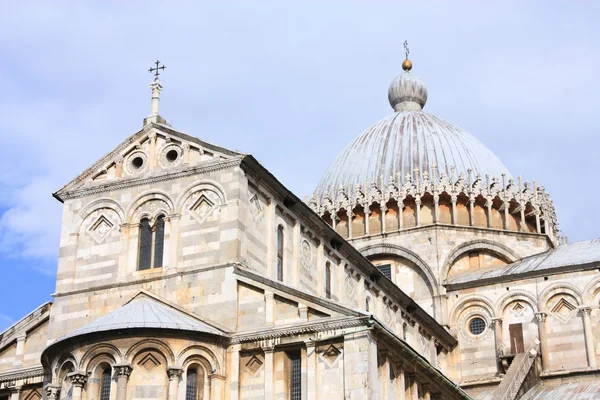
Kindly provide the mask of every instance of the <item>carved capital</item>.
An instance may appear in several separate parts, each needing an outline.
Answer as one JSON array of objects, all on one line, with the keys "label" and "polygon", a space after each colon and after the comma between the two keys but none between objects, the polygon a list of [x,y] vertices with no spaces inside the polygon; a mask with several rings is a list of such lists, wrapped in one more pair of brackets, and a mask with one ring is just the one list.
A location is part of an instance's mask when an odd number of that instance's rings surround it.
[{"label": "carved capital", "polygon": [[539,312],[535,313],[535,316],[539,323],[545,323],[547,315],[547,313],[543,312]]},{"label": "carved capital", "polygon": [[77,371],[76,372],[72,372],[67,375],[73,386],[83,387],[86,383],[88,379],[88,375],[86,373]]},{"label": "carved capital", "polygon": [[582,315],[591,315],[592,307],[590,306],[583,306],[579,307],[579,309],[580,311],[581,309]]},{"label": "carved capital", "polygon": [[169,368],[167,371],[167,373],[169,380],[175,380],[179,381],[182,375],[183,370],[180,368]]},{"label": "carved capital", "polygon": [[132,370],[131,366],[127,364],[123,364],[121,365],[115,365],[114,368],[116,372],[117,377],[124,377],[128,379],[131,374]]},{"label": "carved capital", "polygon": [[495,317],[491,319],[491,326],[494,327],[497,325],[501,325],[502,323],[502,318],[498,317]]},{"label": "carved capital", "polygon": [[59,398],[60,390],[60,386],[54,385],[47,385],[45,389],[46,395],[46,399],[51,400],[58,400]]}]

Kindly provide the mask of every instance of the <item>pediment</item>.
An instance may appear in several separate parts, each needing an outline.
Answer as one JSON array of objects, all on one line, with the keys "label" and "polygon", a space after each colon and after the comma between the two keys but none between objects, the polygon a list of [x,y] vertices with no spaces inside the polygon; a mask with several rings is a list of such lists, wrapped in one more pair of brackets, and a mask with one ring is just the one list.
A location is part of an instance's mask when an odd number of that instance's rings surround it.
[{"label": "pediment", "polygon": [[142,181],[147,178],[193,169],[197,167],[214,165],[241,158],[243,154],[212,144],[173,129],[163,124],[149,123],[142,129],[129,137],[110,152],[54,194],[61,201],[73,197],[74,193],[96,188],[109,187],[116,183]]}]

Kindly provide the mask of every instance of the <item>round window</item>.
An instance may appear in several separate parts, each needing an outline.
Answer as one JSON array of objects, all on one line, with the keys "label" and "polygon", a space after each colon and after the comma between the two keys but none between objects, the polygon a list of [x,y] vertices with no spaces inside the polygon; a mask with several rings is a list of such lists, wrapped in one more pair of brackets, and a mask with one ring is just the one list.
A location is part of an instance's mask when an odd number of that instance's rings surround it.
[{"label": "round window", "polygon": [[479,335],[483,333],[486,328],[486,323],[483,319],[479,317],[474,317],[476,318],[472,318],[469,322],[469,331],[474,335]]},{"label": "round window", "polygon": [[166,159],[170,162],[172,162],[176,161],[179,155],[179,153],[174,149],[170,150],[166,153]]},{"label": "round window", "polygon": [[133,158],[131,162],[133,167],[136,169],[140,169],[143,166],[144,162],[143,158],[139,156]]}]

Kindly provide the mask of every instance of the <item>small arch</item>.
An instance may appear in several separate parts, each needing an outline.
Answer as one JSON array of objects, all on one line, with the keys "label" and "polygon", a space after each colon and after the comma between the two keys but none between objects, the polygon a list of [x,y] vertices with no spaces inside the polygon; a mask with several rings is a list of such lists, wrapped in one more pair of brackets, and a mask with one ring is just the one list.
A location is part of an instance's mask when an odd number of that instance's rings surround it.
[{"label": "small arch", "polygon": [[535,313],[538,311],[537,303],[537,299],[531,294],[525,291],[518,290],[506,293],[498,299],[496,303],[495,314],[496,317],[501,318],[504,310],[507,305],[512,302],[520,300],[529,304]]},{"label": "small arch", "polygon": [[207,347],[200,345],[192,345],[182,350],[177,356],[177,364],[184,368],[193,360],[199,357],[207,361],[209,367],[208,372],[212,373],[214,371],[220,374],[222,373],[221,367],[221,363],[217,357],[214,352]]},{"label": "small arch", "polygon": [[598,296],[600,293],[600,277],[597,277],[587,284],[583,292],[583,296],[584,304],[593,305],[595,306],[599,304]]},{"label": "small arch", "polygon": [[459,245],[453,250],[447,258],[442,269],[442,272],[440,276],[443,283],[447,281],[448,274],[452,266],[457,259],[465,253],[477,250],[486,250],[498,256],[508,263],[512,263],[521,258],[521,257],[508,247],[489,240],[482,239],[465,242]]},{"label": "small arch", "polygon": [[64,367],[67,363],[71,363],[74,369],[79,364],[76,359],[74,355],[70,353],[64,353],[54,360],[52,369],[53,373],[53,379],[56,379],[58,377],[59,373]]},{"label": "small arch", "polygon": [[79,364],[79,369],[85,371],[92,369],[92,365],[98,356],[107,355],[114,360],[115,363],[121,363],[123,358],[121,351],[115,346],[109,343],[100,343],[92,346],[84,353]]},{"label": "small arch", "polygon": [[167,207],[166,209],[160,208],[154,211],[153,215],[148,217],[154,217],[159,214],[165,214],[168,216],[173,214],[174,206],[173,200],[167,192],[159,190],[153,190],[146,192],[139,195],[130,203],[125,212],[127,222],[132,223],[136,223],[144,216],[148,216],[147,213],[138,213],[138,215],[134,215],[134,212],[145,203],[154,200],[158,200],[164,202]]},{"label": "small arch", "polygon": [[162,341],[155,339],[145,339],[136,343],[130,347],[126,353],[124,358],[126,362],[131,364],[136,355],[145,350],[154,350],[162,354],[167,360],[168,364],[175,365],[175,356],[169,345]]},{"label": "small arch", "polygon": [[458,318],[462,312],[469,308],[473,306],[479,306],[485,309],[489,314],[490,318],[494,316],[494,307],[492,302],[486,297],[473,295],[464,298],[452,307],[450,314],[450,325],[455,326],[458,322]]},{"label": "small arch", "polygon": [[405,258],[414,264],[425,274],[431,289],[433,296],[437,296],[439,293],[439,288],[437,280],[431,269],[426,262],[415,253],[403,247],[392,244],[375,244],[373,245],[369,245],[359,249],[359,252],[367,258],[371,256],[390,255]]},{"label": "small arch", "polygon": [[222,205],[226,204],[227,200],[225,195],[225,191],[221,185],[217,182],[212,180],[208,180],[204,179],[195,182],[189,185],[184,189],[182,193],[177,199],[175,203],[174,209],[176,213],[181,214],[183,213],[183,207],[186,202],[190,196],[194,193],[198,191],[204,190],[208,190],[214,192],[218,197],[221,204]]},{"label": "small arch", "polygon": [[72,232],[79,232],[83,223],[89,215],[100,209],[106,208],[111,210],[115,212],[118,216],[120,220],[119,224],[123,223],[125,219],[125,212],[122,206],[116,201],[112,199],[104,198],[103,199],[99,199],[92,202],[83,207],[75,217],[74,220],[75,224],[75,228]]},{"label": "small arch", "polygon": [[570,284],[564,282],[560,282],[552,285],[543,290],[539,296],[538,309],[542,311],[547,312],[546,306],[549,300],[554,296],[562,293],[570,295],[577,301],[578,306],[583,304],[581,292],[574,286]]}]

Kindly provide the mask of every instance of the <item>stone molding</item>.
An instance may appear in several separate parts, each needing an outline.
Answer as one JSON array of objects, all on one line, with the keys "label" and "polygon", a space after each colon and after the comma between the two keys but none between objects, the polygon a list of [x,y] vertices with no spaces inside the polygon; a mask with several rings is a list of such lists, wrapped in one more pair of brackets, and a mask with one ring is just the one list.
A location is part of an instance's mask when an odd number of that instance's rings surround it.
[{"label": "stone molding", "polygon": [[444,170],[439,177],[435,174],[430,178],[427,171],[413,180],[409,174],[405,177],[397,176],[391,176],[385,181],[383,175],[378,182],[372,181],[369,189],[363,188],[360,184],[353,187],[351,184],[330,189],[327,193],[316,193],[309,199],[304,200],[321,217],[327,212],[334,216],[341,210],[352,210],[356,207],[366,204],[373,206],[385,205],[389,200],[397,200],[399,208],[403,208],[405,199],[414,198],[417,205],[424,194],[431,194],[434,199],[434,206],[437,210],[439,194],[448,193],[454,205],[458,196],[462,195],[468,198],[471,204],[481,195],[489,205],[495,199],[499,199],[503,203],[498,211],[502,211],[513,202],[518,204],[518,208],[512,212],[521,212],[527,204],[531,205],[533,215],[549,223],[552,232],[545,232],[555,239],[558,233],[558,224],[553,202],[544,187],[538,186],[536,182],[524,182],[520,176],[515,183],[514,178],[483,176],[477,174],[474,178],[470,172],[466,177],[462,172],[456,177],[452,168],[452,176],[448,177]]},{"label": "stone molding", "polygon": [[121,180],[104,185],[94,187],[78,189],[64,192],[54,195],[62,201],[118,190],[124,189],[137,186],[150,185],[164,181],[206,173],[219,171],[240,165],[244,156],[239,156],[230,160],[226,160],[218,163],[205,166],[191,167],[181,171],[174,172],[170,171],[163,174],[137,179],[132,179],[125,181]]},{"label": "stone molding", "polygon": [[327,321],[323,322],[298,325],[292,327],[274,328],[267,330],[257,332],[233,335],[232,337],[231,344],[237,344],[246,342],[270,340],[288,336],[293,336],[302,334],[318,332],[355,327],[365,325],[369,325],[372,321],[370,316],[366,316],[364,317],[354,317],[336,321]]},{"label": "stone molding", "polygon": [[4,374],[0,374],[0,383],[10,382],[25,379],[44,377],[46,374],[42,366],[36,367],[15,371],[14,370]]}]

